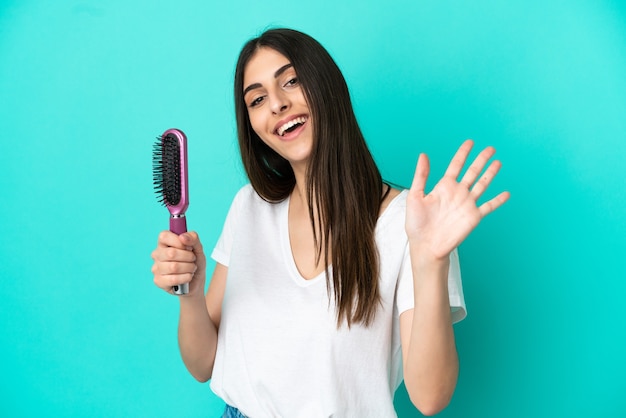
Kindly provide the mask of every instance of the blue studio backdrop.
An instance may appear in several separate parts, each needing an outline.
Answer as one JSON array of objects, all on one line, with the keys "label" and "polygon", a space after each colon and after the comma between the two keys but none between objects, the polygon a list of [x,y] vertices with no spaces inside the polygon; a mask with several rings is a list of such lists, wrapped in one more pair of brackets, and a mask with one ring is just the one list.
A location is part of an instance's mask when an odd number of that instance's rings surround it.
[{"label": "blue studio backdrop", "polygon": [[[235,59],[244,42],[267,27],[286,26],[307,32],[327,47],[342,69],[350,87],[358,119],[386,180],[409,185],[419,152],[427,152],[432,162],[431,188],[462,140],[473,137],[479,147],[494,145],[504,166],[491,191],[510,190],[512,200],[482,223],[459,249],[469,317],[455,327],[461,367],[456,394],[441,417],[625,417],[624,376],[626,372],[626,327],[623,320],[626,273],[623,257],[626,241],[626,4],[620,0],[537,1],[362,0],[301,2],[97,0],[0,0],[0,184],[4,199],[0,207],[0,417],[218,417],[224,404],[186,372],[176,348],[177,300],[153,286],[150,255],[159,231],[168,227],[168,211],[158,205],[152,187],[151,152],[155,137],[170,127],[182,128],[189,137],[190,194],[189,227],[199,232],[209,250],[216,241],[232,197],[245,180],[237,151],[232,92]],[[395,397],[399,417],[417,417],[402,386]]]}]

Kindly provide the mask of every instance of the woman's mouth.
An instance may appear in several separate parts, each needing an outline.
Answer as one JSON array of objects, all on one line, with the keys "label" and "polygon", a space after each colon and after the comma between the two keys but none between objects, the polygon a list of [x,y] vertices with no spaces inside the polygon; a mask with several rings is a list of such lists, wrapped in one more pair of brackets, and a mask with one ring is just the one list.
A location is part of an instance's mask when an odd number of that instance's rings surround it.
[{"label": "woman's mouth", "polygon": [[276,134],[282,137],[285,133],[289,133],[294,131],[300,126],[304,124],[309,118],[305,116],[301,116],[290,120],[276,129]]}]

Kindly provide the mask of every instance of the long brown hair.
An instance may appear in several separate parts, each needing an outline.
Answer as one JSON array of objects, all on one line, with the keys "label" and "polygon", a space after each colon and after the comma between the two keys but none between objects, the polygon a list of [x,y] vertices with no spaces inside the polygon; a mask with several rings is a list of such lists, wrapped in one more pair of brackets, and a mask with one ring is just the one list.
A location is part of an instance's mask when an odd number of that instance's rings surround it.
[{"label": "long brown hair", "polygon": [[379,259],[375,241],[375,228],[380,209],[383,180],[365,141],[354,114],[347,85],[339,68],[324,47],[308,35],[289,29],[271,29],[244,44],[236,66],[234,91],[239,143],[243,164],[252,186],[261,197],[269,202],[281,202],[289,196],[295,185],[295,177],[289,162],[276,153],[260,139],[252,129],[243,97],[243,78],[246,65],[259,48],[268,47],[284,55],[293,65],[311,113],[314,140],[306,177],[306,186],[310,217],[314,233],[317,261],[322,257],[326,266],[332,263],[332,280],[326,272],[329,295],[333,292],[336,306],[338,327],[345,319],[349,327],[354,322],[369,325],[373,320],[380,301],[378,282],[379,270]]}]

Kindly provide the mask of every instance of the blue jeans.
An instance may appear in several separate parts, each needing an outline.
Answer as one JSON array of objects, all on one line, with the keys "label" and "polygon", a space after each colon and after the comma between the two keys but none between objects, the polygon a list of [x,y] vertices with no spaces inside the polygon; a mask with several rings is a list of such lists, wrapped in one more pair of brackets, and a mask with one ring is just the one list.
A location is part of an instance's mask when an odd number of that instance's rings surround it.
[{"label": "blue jeans", "polygon": [[238,409],[228,405],[227,404],[224,412],[222,416],[222,418],[247,418],[246,416],[241,413]]}]

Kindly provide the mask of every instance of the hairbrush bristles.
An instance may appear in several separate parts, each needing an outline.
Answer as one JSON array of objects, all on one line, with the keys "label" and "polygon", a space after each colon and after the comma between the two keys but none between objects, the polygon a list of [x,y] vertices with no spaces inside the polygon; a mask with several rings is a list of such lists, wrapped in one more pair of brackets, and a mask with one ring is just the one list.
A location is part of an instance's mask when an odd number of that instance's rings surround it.
[{"label": "hairbrush bristles", "polygon": [[168,206],[175,206],[179,204],[181,199],[181,176],[180,147],[178,139],[173,134],[168,134],[163,137],[157,137],[158,141],[153,147],[153,177],[155,190],[159,196],[159,202]]}]

